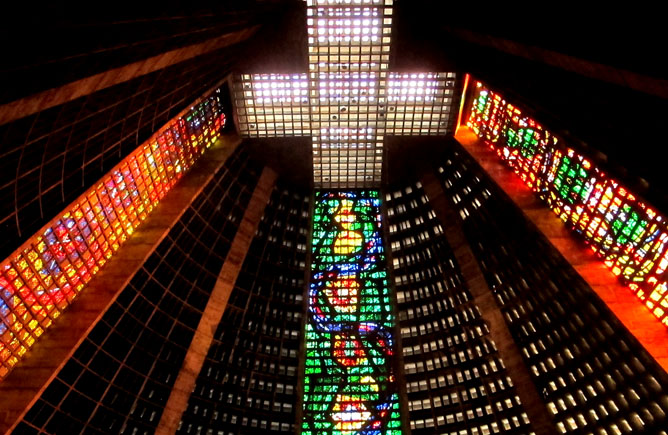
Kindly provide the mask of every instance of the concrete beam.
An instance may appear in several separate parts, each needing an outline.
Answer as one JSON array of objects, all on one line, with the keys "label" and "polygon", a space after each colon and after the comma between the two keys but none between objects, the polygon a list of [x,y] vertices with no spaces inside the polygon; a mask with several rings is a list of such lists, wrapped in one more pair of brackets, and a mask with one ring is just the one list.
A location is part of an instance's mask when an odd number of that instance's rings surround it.
[{"label": "concrete beam", "polygon": [[88,283],[87,288],[32,348],[28,354],[0,385],[0,433],[10,433],[38,399],[108,309],[155,249],[178,221],[183,213],[242,141],[236,136],[224,137],[214,144],[184,177],[161,201],[151,214],[124,244],[99,273]]},{"label": "concrete beam", "polygon": [[230,33],[196,44],[173,50],[97,74],[5,104],[0,105],[0,125],[25,117],[30,115],[68,102],[104,89],[159,70],[210,52],[239,43],[251,37],[259,28],[259,24],[252,27]]},{"label": "concrete beam", "polygon": [[506,166],[468,127],[461,127],[455,137],[462,146],[480,165],[491,178],[515,203],[533,224],[541,231],[595,292],[622,323],[635,337],[664,370],[668,370],[668,330],[643,304],[628,287],[624,286],[586,246],[576,240],[563,223],[545,204],[541,202],[513,171]]},{"label": "concrete beam", "polygon": [[668,98],[668,80],[657,78],[616,67],[580,58],[535,46],[494,36],[475,32],[470,30],[447,26],[443,29],[458,38],[467,42],[486,47],[514,56],[541,63],[586,77],[624,87],[640,92],[662,98]]},{"label": "concrete beam", "polygon": [[462,273],[463,278],[490,331],[490,336],[496,345],[498,352],[512,379],[517,393],[536,433],[545,434],[557,434],[555,427],[552,421],[552,417],[535,386],[533,379],[523,359],[521,350],[514,341],[503,315],[465,236],[461,223],[460,217],[446,196],[441,183],[433,173],[426,173],[421,180],[423,188],[436,215],[444,229],[444,234],[453,252]]},{"label": "concrete beam", "polygon": [[278,175],[272,169],[265,167],[251,198],[231,247],[189,347],[157,428],[156,434],[175,434],[183,413],[187,409],[188,402],[213,340],[217,327],[220,322],[240,271],[269,199]]}]

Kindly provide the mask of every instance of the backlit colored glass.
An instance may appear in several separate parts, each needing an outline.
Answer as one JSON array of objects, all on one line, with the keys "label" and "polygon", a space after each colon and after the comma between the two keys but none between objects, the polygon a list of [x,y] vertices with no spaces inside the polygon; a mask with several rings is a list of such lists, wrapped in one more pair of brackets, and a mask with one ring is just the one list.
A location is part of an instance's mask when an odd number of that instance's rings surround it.
[{"label": "backlit colored glass", "polygon": [[392,368],[394,319],[387,279],[385,252],[380,232],[381,225],[380,196],[378,191],[337,192],[317,192],[315,201],[311,275],[308,320],[306,326],[306,351],[302,434],[315,435],[335,434],[346,435],[361,434],[396,435],[401,434],[397,388]]},{"label": "backlit colored glass", "polygon": [[668,265],[668,229],[665,218],[614,180],[582,154],[568,146],[534,120],[481,83],[477,82],[471,111],[467,125],[497,153],[522,179],[529,187],[537,193],[570,229],[581,235],[595,253],[604,261],[605,265],[629,287],[663,324],[668,325],[668,292],[666,269]]},{"label": "backlit colored glass", "polygon": [[24,244],[15,253],[0,264],[0,379],[4,378],[37,339],[84,289],[86,285],[127,239],[181,177],[216,139],[225,122],[218,91],[198,101],[186,112],[176,117],[133,152],[43,229]]}]

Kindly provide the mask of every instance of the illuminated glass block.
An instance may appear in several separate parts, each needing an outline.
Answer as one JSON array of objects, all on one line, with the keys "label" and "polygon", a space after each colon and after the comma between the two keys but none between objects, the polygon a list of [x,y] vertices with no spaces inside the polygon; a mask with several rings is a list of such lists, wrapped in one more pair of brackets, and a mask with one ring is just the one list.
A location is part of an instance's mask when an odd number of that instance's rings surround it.
[{"label": "illuminated glass block", "polygon": [[48,224],[46,230],[34,236],[23,245],[19,254],[0,263],[0,376],[0,380],[9,373],[10,369],[71,302],[157,204],[203,152],[218,138],[225,119],[217,92],[197,103],[187,112],[171,121],[151,138],[122,161],[66,211]]},{"label": "illuminated glass block", "polygon": [[[482,82],[477,82],[467,125],[497,153],[548,206],[569,228],[583,236],[591,248],[607,267],[644,302],[649,294],[654,302],[666,302],[665,296],[655,292],[656,285],[666,268],[660,263],[668,254],[668,230],[666,218],[657,213],[597,167],[584,155],[568,147],[534,120],[509,103],[499,94],[490,90]],[[666,311],[655,308],[652,313],[666,324]]]},{"label": "illuminated glass block", "polygon": [[318,193],[315,200],[311,276],[309,295],[309,316],[306,327],[306,348],[311,350],[306,355],[302,429],[304,433],[333,434],[373,433],[382,434],[400,433],[395,428],[400,427],[398,395],[391,364],[394,347],[393,333],[394,319],[390,303],[381,303],[381,296],[388,293],[384,247],[380,232],[380,200],[378,191],[357,191],[353,192],[332,191]]}]

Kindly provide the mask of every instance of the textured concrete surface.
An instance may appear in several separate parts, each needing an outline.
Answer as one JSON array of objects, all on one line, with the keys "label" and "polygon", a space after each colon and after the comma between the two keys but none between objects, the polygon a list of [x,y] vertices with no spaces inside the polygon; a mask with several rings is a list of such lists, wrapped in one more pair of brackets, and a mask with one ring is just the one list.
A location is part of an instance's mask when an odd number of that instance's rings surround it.
[{"label": "textured concrete surface", "polygon": [[423,188],[436,215],[443,227],[445,236],[455,256],[465,282],[490,331],[490,336],[494,342],[506,368],[513,378],[516,391],[535,431],[540,434],[557,434],[549,412],[536,388],[530,373],[523,360],[521,351],[513,339],[499,307],[465,236],[459,216],[446,196],[440,182],[433,174],[429,173],[421,179]]},{"label": "textured concrete surface", "polygon": [[668,98],[668,80],[651,76],[562,53],[541,47],[484,34],[465,29],[450,27],[444,27],[447,31],[458,38],[471,43],[490,48],[515,56],[555,67],[593,79],[605,82],[663,98]]},{"label": "textured concrete surface", "polygon": [[213,340],[217,327],[220,322],[249,248],[270,197],[277,175],[272,169],[265,167],[251,198],[236,235],[233,240],[229,251],[185,357],[184,361],[173,387],[155,434],[175,434],[183,413],[187,407],[189,398],[195,386],[197,378],[201,370]]},{"label": "textured concrete surface", "polygon": [[190,204],[240,143],[240,139],[236,136],[221,138],[190,171],[162,200],[147,219],[132,236],[93,279],[68,309],[38,341],[26,356],[0,385],[0,433],[10,432],[66,363],[80,344],[149,256],[160,243]]},{"label": "textured concrete surface", "polygon": [[620,283],[610,270],[583,244],[578,241],[566,228],[558,217],[542,203],[514,172],[502,163],[496,154],[492,151],[467,127],[461,127],[455,137],[490,176],[519,207],[568,261],[625,326],[664,369],[668,371],[668,328],[661,324],[628,287]]},{"label": "textured concrete surface", "polygon": [[215,50],[233,45],[247,39],[256,33],[259,26],[237,31],[193,45],[173,50],[139,61],[135,62],[97,74],[45,91],[0,106],[0,125],[76,99],[146,74],[151,73],[178,63]]}]

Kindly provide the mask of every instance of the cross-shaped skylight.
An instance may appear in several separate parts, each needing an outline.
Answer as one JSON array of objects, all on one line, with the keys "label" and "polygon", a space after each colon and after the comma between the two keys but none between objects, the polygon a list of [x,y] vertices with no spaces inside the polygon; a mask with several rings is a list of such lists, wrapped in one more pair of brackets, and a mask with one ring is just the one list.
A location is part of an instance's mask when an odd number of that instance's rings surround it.
[{"label": "cross-shaped skylight", "polygon": [[454,96],[455,72],[389,72],[393,0],[306,0],[309,61],[309,72],[296,74],[243,74],[238,76],[235,85],[235,105],[241,134],[246,137],[312,136],[314,184],[316,188],[359,188],[378,187],[381,181],[384,137],[388,135],[412,136],[417,135],[445,135],[451,131],[456,117]]}]

